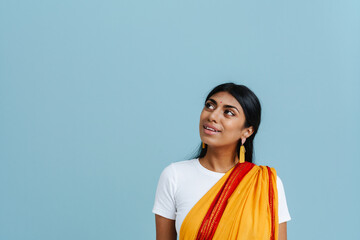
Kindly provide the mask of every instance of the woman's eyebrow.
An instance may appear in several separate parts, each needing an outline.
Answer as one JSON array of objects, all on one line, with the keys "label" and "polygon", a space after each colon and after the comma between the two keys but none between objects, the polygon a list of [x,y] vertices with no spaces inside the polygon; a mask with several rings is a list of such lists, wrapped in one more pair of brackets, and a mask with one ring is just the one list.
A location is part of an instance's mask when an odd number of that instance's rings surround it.
[{"label": "woman's eyebrow", "polygon": [[[238,109],[234,106],[230,105],[224,105],[225,108],[234,108],[235,109],[240,113]],[[210,98],[209,97],[209,101],[213,102],[216,106],[217,104],[217,103],[214,99]]]}]

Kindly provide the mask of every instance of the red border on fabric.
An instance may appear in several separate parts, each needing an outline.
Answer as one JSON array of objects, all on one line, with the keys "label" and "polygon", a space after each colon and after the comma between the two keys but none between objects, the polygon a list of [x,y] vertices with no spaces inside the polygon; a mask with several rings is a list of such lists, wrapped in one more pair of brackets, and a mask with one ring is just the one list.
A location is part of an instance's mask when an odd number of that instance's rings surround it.
[{"label": "red border on fabric", "polygon": [[208,240],[212,239],[225,209],[227,204],[227,201],[243,178],[256,164],[248,162],[244,162],[242,163],[237,163],[233,170],[217,194],[210,206],[203,220],[197,235],[196,240]]},{"label": "red border on fabric", "polygon": [[273,199],[274,195],[273,188],[272,173],[270,167],[266,166],[268,171],[269,179],[269,203],[271,214],[271,233],[270,240],[274,240],[275,238],[275,216],[274,212]]}]

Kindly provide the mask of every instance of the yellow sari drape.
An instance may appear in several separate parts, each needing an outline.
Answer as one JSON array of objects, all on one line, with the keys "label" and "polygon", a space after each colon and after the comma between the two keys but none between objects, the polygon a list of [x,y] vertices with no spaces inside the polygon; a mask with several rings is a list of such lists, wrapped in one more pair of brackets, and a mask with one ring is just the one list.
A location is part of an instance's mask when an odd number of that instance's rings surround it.
[{"label": "yellow sari drape", "polygon": [[[265,166],[259,166],[252,163],[245,162],[240,164],[250,164],[253,166],[240,181],[227,201],[225,209],[222,214],[220,221],[215,223],[216,229],[212,239],[217,240],[232,240],[236,239],[249,240],[278,240],[278,196],[276,184],[276,169]],[[179,237],[180,240],[189,240],[202,239],[207,240],[207,238],[199,238],[198,233],[204,219],[207,214],[210,207],[214,201],[215,196],[217,195],[235,167],[233,167],[199,200],[189,212],[181,225]]]}]

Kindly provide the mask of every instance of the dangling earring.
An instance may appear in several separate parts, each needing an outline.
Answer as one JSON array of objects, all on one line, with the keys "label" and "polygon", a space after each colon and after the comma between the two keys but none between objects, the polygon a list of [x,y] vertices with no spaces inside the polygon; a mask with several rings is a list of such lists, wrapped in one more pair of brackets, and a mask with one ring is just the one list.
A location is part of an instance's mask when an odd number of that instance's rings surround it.
[{"label": "dangling earring", "polygon": [[202,143],[202,147],[204,150],[205,146],[205,143],[203,141]]},{"label": "dangling earring", "polygon": [[239,152],[239,163],[241,163],[245,162],[245,153],[246,151],[244,146],[242,142]]}]

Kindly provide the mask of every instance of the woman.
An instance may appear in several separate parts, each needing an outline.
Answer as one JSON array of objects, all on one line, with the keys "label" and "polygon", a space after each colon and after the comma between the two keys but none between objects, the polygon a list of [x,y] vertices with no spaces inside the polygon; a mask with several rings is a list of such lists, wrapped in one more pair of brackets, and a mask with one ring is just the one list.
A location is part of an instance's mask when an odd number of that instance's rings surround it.
[{"label": "woman", "polygon": [[243,85],[238,85],[230,82],[222,84],[214,88],[207,96],[204,107],[201,113],[199,127],[202,143],[199,149],[199,154],[192,159],[173,163],[166,167],[161,174],[156,192],[153,210],[155,214],[157,240],[176,240],[179,233],[179,240],[208,239],[287,240],[287,223],[291,218],[288,211],[283,185],[274,168],[266,166],[259,166],[252,163],[253,147],[253,141],[259,127],[261,118],[261,106],[257,97],[250,89]]}]

